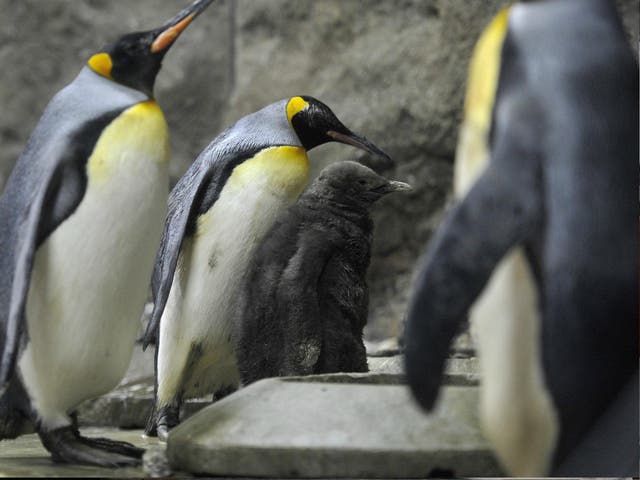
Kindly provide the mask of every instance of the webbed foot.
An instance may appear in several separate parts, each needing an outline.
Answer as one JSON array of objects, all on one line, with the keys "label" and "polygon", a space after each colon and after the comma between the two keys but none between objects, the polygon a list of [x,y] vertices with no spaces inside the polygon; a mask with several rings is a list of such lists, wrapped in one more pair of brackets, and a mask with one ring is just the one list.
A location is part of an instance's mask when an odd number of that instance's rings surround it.
[{"label": "webbed foot", "polygon": [[141,459],[144,449],[136,447],[130,443],[101,438],[93,438],[82,437],[74,426],[68,426],[48,431],[42,429],[38,432],[44,446],[51,453],[53,462],[91,465],[110,468],[132,466],[137,466],[141,464]]},{"label": "webbed foot", "polygon": [[156,431],[158,439],[164,442],[166,442],[170,430],[179,424],[179,407],[173,406],[164,406],[159,409],[157,413],[156,427]]}]

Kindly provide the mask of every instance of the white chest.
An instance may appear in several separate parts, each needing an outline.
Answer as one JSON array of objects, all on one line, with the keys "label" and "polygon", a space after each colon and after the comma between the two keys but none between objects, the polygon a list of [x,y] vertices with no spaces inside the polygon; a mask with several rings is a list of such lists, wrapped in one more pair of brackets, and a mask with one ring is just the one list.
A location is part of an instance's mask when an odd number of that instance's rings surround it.
[{"label": "white chest", "polygon": [[218,323],[225,324],[231,308],[237,298],[237,288],[256,247],[284,209],[295,201],[305,186],[308,178],[308,163],[305,151],[299,147],[275,147],[262,152],[236,168],[222,190],[219,199],[208,212],[199,218],[196,233],[184,250],[181,275],[185,283],[183,306],[189,311],[190,318],[201,318],[209,325]]},{"label": "white chest", "polygon": [[155,254],[161,234],[168,192],[166,123],[157,105],[145,102],[128,110],[110,124],[102,134],[87,164],[88,182],[86,192],[75,212],[59,226],[40,247],[36,254],[27,306],[27,319],[30,342],[20,360],[19,367],[28,391],[44,421],[63,423],[66,412],[82,400],[106,392],[117,384],[128,366],[147,291]]}]

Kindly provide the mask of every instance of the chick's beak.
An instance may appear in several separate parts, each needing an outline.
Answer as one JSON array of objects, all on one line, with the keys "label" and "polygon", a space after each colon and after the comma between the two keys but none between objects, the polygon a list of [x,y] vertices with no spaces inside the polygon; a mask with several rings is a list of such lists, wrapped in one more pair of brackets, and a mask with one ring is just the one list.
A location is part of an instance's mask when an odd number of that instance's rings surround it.
[{"label": "chick's beak", "polygon": [[152,53],[166,52],[178,37],[197,16],[211,4],[214,0],[197,0],[188,7],[183,10],[165,25],[157,30],[159,33],[152,43],[151,48]]},{"label": "chick's beak", "polygon": [[331,130],[326,132],[329,137],[338,142],[350,145],[363,150],[380,157],[384,160],[386,164],[391,165],[393,164],[392,158],[364,137],[361,137],[351,132],[347,134]]},{"label": "chick's beak", "polygon": [[408,184],[403,182],[395,181],[389,181],[373,189],[372,192],[382,196],[395,192],[404,192],[411,191],[412,187]]},{"label": "chick's beak", "polygon": [[413,190],[412,186],[406,183],[397,181],[390,181],[388,186],[387,188],[389,192],[405,192]]}]

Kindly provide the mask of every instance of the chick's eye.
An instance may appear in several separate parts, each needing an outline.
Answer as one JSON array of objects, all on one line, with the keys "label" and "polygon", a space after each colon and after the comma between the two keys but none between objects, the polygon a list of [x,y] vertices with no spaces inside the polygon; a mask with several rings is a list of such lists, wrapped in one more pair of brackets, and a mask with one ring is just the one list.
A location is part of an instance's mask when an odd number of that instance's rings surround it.
[{"label": "chick's eye", "polygon": [[365,184],[366,186],[366,180],[362,180],[362,179],[358,181],[359,184],[364,186]]}]

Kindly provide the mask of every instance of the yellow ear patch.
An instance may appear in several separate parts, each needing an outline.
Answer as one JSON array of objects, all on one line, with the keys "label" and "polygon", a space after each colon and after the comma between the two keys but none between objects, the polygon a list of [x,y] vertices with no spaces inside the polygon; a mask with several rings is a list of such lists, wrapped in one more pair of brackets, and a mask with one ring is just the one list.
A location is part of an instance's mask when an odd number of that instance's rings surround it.
[{"label": "yellow ear patch", "polygon": [[287,117],[290,123],[295,115],[309,106],[309,103],[301,97],[297,96],[290,99],[287,105]]},{"label": "yellow ear patch", "polygon": [[101,75],[108,78],[111,78],[111,72],[113,64],[110,55],[106,53],[99,53],[94,55],[89,59],[88,64],[92,70]]}]

